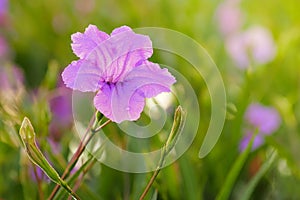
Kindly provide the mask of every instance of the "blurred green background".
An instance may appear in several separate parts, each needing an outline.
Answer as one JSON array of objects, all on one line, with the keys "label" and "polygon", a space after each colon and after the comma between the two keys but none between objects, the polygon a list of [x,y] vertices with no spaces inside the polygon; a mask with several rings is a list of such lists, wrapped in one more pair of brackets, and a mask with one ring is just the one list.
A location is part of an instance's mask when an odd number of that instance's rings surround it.
[{"label": "blurred green background", "polygon": [[[242,0],[236,3],[243,15],[242,31],[253,25],[259,25],[269,30],[273,37],[277,50],[276,56],[269,62],[244,70],[239,69],[226,51],[226,36],[220,32],[216,13],[220,5],[226,1],[182,0],[116,1],[86,0],[52,1],[42,0],[28,1],[10,0],[8,13],[0,31],[1,36],[6,39],[10,49],[9,64],[13,63],[24,71],[27,95],[18,102],[17,116],[7,112],[1,114],[0,135],[0,199],[40,199],[39,190],[47,197],[55,185],[46,179],[38,190],[38,183],[31,179],[27,169],[32,165],[24,154],[19,142],[13,142],[7,139],[17,132],[24,114],[29,116],[39,135],[40,146],[55,168],[61,173],[71,155],[70,148],[74,139],[72,130],[68,129],[60,139],[61,153],[55,154],[45,139],[49,134],[48,127],[51,120],[51,114],[46,94],[55,91],[56,79],[62,70],[73,60],[77,59],[70,47],[72,33],[81,32],[90,24],[95,24],[100,30],[110,33],[113,29],[125,24],[132,28],[147,27],[164,27],[184,33],[197,41],[206,49],[217,65],[223,78],[227,94],[227,117],[221,137],[211,153],[203,159],[198,159],[198,152],[207,129],[210,118],[210,98],[203,80],[193,77],[193,73],[186,72],[185,62],[179,59],[177,64],[182,66],[182,73],[186,73],[198,97],[201,113],[201,119],[198,133],[191,147],[178,161],[161,171],[154,186],[158,193],[157,199],[186,199],[190,200],[207,199],[214,199],[224,185],[226,177],[239,155],[239,142],[243,136],[244,116],[246,108],[252,101],[275,107],[282,117],[282,124],[276,132],[267,138],[264,145],[250,153],[231,191],[230,199],[240,199],[248,185],[263,163],[267,161],[271,150],[275,149],[279,156],[258,182],[252,195],[252,199],[299,199],[300,169],[299,151],[300,147],[300,105],[299,100],[300,82],[300,14],[298,10],[300,2],[295,0],[280,1],[276,0]],[[130,174],[117,171],[97,163],[88,174],[78,190],[78,194],[84,199],[137,199],[152,174]],[[123,136],[115,133],[116,141],[122,141]],[[117,127],[111,126],[110,131],[118,133]],[[6,61],[1,61],[1,65],[8,65]],[[13,99],[6,104],[15,104]],[[155,57],[154,61],[159,63],[160,59]]]}]

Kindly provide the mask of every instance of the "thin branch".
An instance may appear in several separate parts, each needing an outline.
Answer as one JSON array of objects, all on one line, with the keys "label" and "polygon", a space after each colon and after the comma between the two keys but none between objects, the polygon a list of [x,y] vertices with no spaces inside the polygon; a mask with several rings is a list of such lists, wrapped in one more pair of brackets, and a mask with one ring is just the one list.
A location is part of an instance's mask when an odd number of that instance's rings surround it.
[{"label": "thin branch", "polygon": [[[94,158],[90,164],[83,170],[82,174],[76,182],[73,188],[73,191],[76,192],[83,180],[88,171],[91,169],[96,162],[97,160]],[[68,200],[71,200],[72,198],[73,197],[69,196]]]},{"label": "thin branch", "polygon": [[143,193],[139,199],[139,200],[143,200],[144,199],[146,195],[149,191],[156,178],[160,171],[160,168],[156,170],[153,174],[145,189]]},{"label": "thin branch", "polygon": [[[61,177],[63,180],[68,176],[70,172],[74,167],[85,149],[87,145],[95,134],[94,133],[98,132],[98,131],[111,122],[111,120],[108,120],[97,128],[95,129],[93,129],[93,125],[95,122],[95,116],[94,114],[90,121],[87,129],[76,151],[72,157],[65,170],[62,176]],[[48,200],[52,200],[55,196],[60,187],[60,185],[56,185],[51,194]],[[92,134],[87,138],[88,134],[91,130]]]},{"label": "thin branch", "polygon": [[164,164],[166,156],[167,156],[174,147],[178,139],[179,135],[183,129],[185,122],[185,113],[182,108],[181,106],[178,106],[175,112],[174,117],[173,124],[171,130],[171,131],[163,148],[161,156],[157,169],[156,169],[147,185],[139,199],[139,200],[143,200],[146,196],[154,182]]},{"label": "thin branch", "polygon": [[105,126],[111,122],[111,120],[107,120],[107,121],[94,130],[91,130],[95,133],[99,131]]}]

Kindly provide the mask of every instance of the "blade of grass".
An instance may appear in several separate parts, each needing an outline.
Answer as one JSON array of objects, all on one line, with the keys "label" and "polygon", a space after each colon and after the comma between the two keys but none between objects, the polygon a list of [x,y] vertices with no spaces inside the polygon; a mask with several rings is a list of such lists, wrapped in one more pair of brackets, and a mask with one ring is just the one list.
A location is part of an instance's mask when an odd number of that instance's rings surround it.
[{"label": "blade of grass", "polygon": [[231,169],[226,178],[225,182],[216,198],[218,200],[225,200],[229,199],[229,197],[233,188],[235,182],[247,158],[250,153],[255,135],[254,133],[249,143],[246,148],[238,157],[234,163]]},{"label": "blade of grass", "polygon": [[190,160],[183,156],[179,161],[180,171],[181,172],[183,188],[182,193],[186,200],[192,200],[196,199],[200,200],[201,198],[201,193],[202,193],[201,189],[199,189],[198,181],[197,180],[197,176],[195,176],[196,172],[191,163],[190,164]]},{"label": "blade of grass", "polygon": [[246,200],[250,199],[251,195],[253,192],[255,188],[261,179],[265,174],[272,166],[277,156],[277,152],[275,151],[274,150],[270,156],[269,156],[268,160],[264,163],[256,174],[247,185],[246,188],[246,189],[241,198],[241,200]]},{"label": "blade of grass", "polygon": [[151,200],[157,200],[158,196],[158,193],[157,188],[154,192],[153,197],[152,195]]}]

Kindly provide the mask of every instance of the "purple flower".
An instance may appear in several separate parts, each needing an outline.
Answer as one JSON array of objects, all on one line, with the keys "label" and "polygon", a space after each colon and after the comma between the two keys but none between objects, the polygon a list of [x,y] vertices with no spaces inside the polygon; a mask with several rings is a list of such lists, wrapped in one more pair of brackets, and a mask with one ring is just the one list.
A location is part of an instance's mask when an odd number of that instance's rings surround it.
[{"label": "purple flower", "polygon": [[3,37],[0,36],[0,60],[3,59],[5,59],[8,55],[9,50],[8,45],[6,41]]},{"label": "purple flower", "polygon": [[172,84],[176,82],[175,78],[169,73],[167,69],[161,69],[158,64],[153,63],[147,60],[153,53],[151,40],[146,36],[134,33],[128,26],[124,26],[114,29],[110,35],[98,30],[95,25],[89,25],[86,29],[84,33],[76,33],[72,35],[72,47],[73,51],[80,59],[71,63],[62,74],[63,80],[67,87],[84,92],[96,92],[94,99],[94,104],[96,108],[108,118],[117,123],[127,120],[137,120],[140,116],[145,104],[144,99],[153,97],[162,92],[169,92]]},{"label": "purple flower", "polygon": [[248,126],[246,130],[246,134],[244,138],[242,140],[240,144],[240,149],[241,151],[245,149],[249,142],[253,134],[253,133],[257,132],[255,137],[254,140],[252,148],[253,150],[257,148],[261,145],[263,144],[265,135],[269,135],[275,132],[279,127],[281,123],[281,119],[279,114],[275,108],[271,107],[264,106],[260,104],[256,103],[252,103],[247,109],[244,117],[246,122]]},{"label": "purple flower", "polygon": [[64,131],[69,130],[72,125],[73,120],[72,109],[72,93],[70,89],[65,87],[65,86],[62,82],[62,80],[59,80],[57,89],[56,90],[57,95],[52,98],[49,100],[50,108],[52,115],[52,120],[50,123],[49,127],[49,131],[50,135],[49,136],[51,140],[50,144],[54,144],[51,146],[55,146],[54,142],[55,143],[59,142],[61,137],[64,132]]},{"label": "purple flower", "polygon": [[16,91],[20,89],[23,85],[24,80],[23,73],[20,69],[14,66],[8,66],[10,67],[2,66],[0,68],[0,90],[4,93],[8,91]]},{"label": "purple flower", "polygon": [[0,16],[5,15],[7,11],[8,5],[8,1],[6,0],[0,0]]},{"label": "purple flower", "polygon": [[274,42],[273,38],[270,32],[266,29],[262,27],[258,26],[254,26],[244,32],[235,34],[229,37],[226,42],[225,46],[228,53],[239,68],[243,69],[247,68],[252,62],[255,64],[265,64],[273,60],[275,56],[276,52],[276,46]]},{"label": "purple flower", "polygon": [[45,175],[44,171],[35,165],[31,164],[30,164],[28,169],[29,171],[30,178],[35,182],[37,183],[39,181],[43,181],[50,182],[49,178]]},{"label": "purple flower", "polygon": [[259,133],[268,135],[276,131],[281,123],[281,119],[277,111],[277,110],[272,107],[268,107],[261,105],[257,103],[252,103],[248,108],[245,114],[245,119],[248,123],[250,125],[253,127],[258,129]]},{"label": "purple flower", "polygon": [[[245,136],[243,138],[240,143],[239,149],[241,150],[239,151],[243,151],[248,145],[252,137],[253,133],[249,131],[250,132],[247,132]],[[261,146],[264,142],[264,138],[260,135],[258,133],[254,139],[252,146],[252,150],[254,150]]]},{"label": "purple flower", "polygon": [[76,11],[77,12],[81,15],[83,16],[88,14],[92,12],[96,7],[95,4],[96,4],[95,0],[76,0],[74,4]]},{"label": "purple flower", "polygon": [[238,2],[230,1],[225,1],[224,3],[220,4],[216,12],[216,17],[217,23],[219,27],[220,32],[224,35],[227,36],[239,30],[242,24],[242,17],[243,19],[242,13],[237,3]]},{"label": "purple flower", "polygon": [[0,25],[5,23],[6,18],[7,14],[8,6],[8,0],[0,0]]}]

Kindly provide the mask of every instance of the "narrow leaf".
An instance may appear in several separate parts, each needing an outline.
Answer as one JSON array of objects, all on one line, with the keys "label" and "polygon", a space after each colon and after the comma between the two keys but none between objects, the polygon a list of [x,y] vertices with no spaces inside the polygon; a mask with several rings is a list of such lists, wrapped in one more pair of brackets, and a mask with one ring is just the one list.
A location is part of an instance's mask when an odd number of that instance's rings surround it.
[{"label": "narrow leaf", "polygon": [[270,156],[266,162],[264,163],[256,174],[247,185],[244,194],[242,196],[241,200],[246,200],[250,199],[251,195],[253,192],[255,188],[259,182],[259,181],[264,175],[271,167],[274,162],[276,157],[277,157],[277,153],[275,150]]},{"label": "narrow leaf", "polygon": [[225,200],[229,199],[229,197],[233,188],[235,182],[248,156],[251,150],[255,135],[254,133],[249,143],[244,151],[239,155],[229,173],[226,178],[224,185],[223,185],[221,190],[217,196],[216,200]]}]

